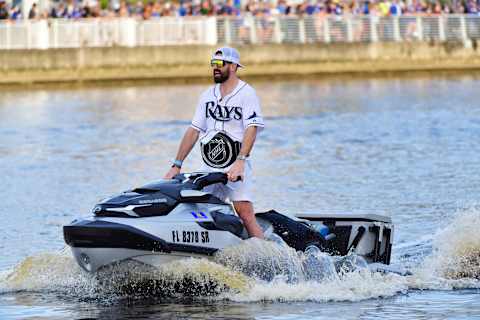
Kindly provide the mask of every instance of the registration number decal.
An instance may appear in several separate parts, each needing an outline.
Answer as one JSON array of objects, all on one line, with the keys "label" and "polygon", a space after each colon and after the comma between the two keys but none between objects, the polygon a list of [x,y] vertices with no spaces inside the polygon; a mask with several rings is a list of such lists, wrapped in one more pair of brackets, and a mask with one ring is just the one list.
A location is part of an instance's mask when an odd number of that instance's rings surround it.
[{"label": "registration number decal", "polygon": [[207,231],[184,231],[172,230],[172,242],[175,243],[180,243],[178,242],[187,243],[209,243],[210,241],[209,236],[209,232]]}]

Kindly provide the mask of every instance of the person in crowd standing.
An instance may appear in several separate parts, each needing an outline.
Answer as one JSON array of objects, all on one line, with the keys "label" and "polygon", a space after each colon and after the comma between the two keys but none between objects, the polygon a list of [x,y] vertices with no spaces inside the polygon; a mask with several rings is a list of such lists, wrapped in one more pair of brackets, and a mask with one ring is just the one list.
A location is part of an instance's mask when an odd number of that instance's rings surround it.
[{"label": "person in crowd standing", "polygon": [[35,3],[33,3],[31,8],[29,12],[28,18],[30,19],[34,19],[36,18],[38,14],[37,9],[37,4]]},{"label": "person in crowd standing", "polygon": [[0,0],[0,20],[5,20],[9,18],[9,13],[4,0]]}]

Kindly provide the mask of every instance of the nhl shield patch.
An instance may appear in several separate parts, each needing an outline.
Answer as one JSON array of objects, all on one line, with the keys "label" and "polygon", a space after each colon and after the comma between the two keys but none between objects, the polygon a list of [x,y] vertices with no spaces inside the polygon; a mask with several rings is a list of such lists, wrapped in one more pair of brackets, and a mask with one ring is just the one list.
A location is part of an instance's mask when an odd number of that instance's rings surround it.
[{"label": "nhl shield patch", "polygon": [[204,143],[201,143],[201,149],[202,157],[205,163],[209,166],[215,168],[225,168],[231,165],[235,160],[238,154],[240,148],[239,147],[240,143],[234,141],[226,134],[221,132],[217,132],[211,139]]}]

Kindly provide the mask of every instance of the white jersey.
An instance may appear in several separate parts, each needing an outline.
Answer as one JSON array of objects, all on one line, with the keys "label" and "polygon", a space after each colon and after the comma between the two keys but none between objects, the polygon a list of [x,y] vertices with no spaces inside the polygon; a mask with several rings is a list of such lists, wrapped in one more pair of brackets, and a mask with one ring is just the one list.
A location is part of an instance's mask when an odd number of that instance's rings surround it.
[{"label": "white jersey", "polygon": [[214,85],[201,94],[197,108],[191,126],[202,133],[202,137],[212,132],[225,132],[235,141],[242,142],[245,130],[250,126],[257,126],[259,131],[263,129],[264,125],[259,100],[254,89],[250,85],[240,79],[235,89],[228,95],[222,97],[220,91],[220,84]]},{"label": "white jersey", "polygon": [[[240,80],[236,88],[229,94],[222,97],[220,91],[220,84],[216,84],[201,94],[191,127],[201,132],[202,156],[204,163],[203,171],[227,171],[235,159],[235,154],[232,150],[238,148],[244,137],[244,133],[249,126],[256,126],[259,132],[265,127],[258,98],[254,89],[245,82]],[[251,189],[252,185],[251,179],[252,171],[250,161],[246,162],[243,181],[230,182],[226,185],[217,184],[207,187],[206,191],[211,192],[221,199],[235,201],[253,201]],[[230,138],[221,138],[216,135],[225,133]]]}]

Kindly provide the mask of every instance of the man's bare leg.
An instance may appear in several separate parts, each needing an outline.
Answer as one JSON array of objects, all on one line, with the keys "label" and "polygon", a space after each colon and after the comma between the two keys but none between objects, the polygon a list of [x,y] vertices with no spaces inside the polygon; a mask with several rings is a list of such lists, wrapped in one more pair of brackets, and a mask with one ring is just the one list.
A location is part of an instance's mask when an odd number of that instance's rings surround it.
[{"label": "man's bare leg", "polygon": [[264,238],[262,229],[261,229],[256,220],[254,212],[252,203],[248,201],[234,201],[233,204],[236,211],[239,216],[243,222],[248,232],[251,237],[256,237],[262,239]]}]

